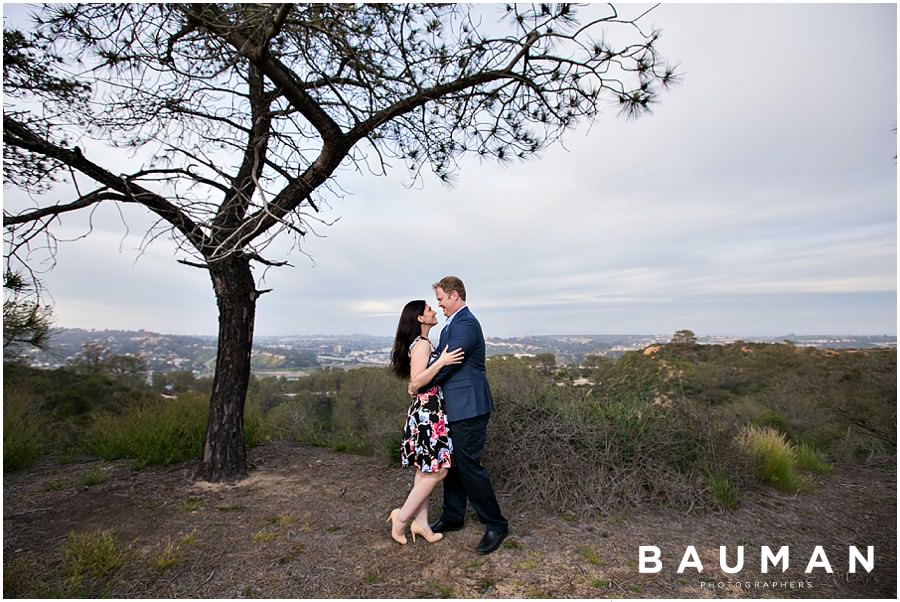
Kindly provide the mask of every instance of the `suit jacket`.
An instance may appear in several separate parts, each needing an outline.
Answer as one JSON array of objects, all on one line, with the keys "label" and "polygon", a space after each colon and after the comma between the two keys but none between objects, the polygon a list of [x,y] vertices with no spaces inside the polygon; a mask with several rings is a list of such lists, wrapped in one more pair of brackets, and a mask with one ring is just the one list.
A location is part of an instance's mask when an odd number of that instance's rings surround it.
[{"label": "suit jacket", "polygon": [[446,366],[440,370],[427,387],[438,385],[442,387],[447,417],[451,422],[484,415],[492,413],[493,401],[487,378],[485,364],[485,345],[483,332],[479,322],[465,305],[453,318],[449,326],[442,331],[437,351],[441,353],[448,344],[451,351],[461,347],[464,351],[464,359],[461,364]]}]

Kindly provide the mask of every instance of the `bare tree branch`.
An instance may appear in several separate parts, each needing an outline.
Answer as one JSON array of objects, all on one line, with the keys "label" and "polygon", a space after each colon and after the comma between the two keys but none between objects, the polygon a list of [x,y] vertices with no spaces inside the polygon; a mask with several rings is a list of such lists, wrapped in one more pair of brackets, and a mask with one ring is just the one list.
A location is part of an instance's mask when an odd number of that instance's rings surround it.
[{"label": "bare tree branch", "polygon": [[[117,191],[121,196],[118,200],[138,203],[147,207],[172,224],[198,248],[204,248],[206,244],[205,238],[199,228],[177,207],[164,198],[131,182],[127,178],[113,174],[87,159],[77,146],[72,149],[63,148],[39,137],[13,118],[4,115],[3,121],[4,133],[4,144],[8,144],[55,159],[90,177],[110,189]],[[4,215],[4,225],[22,223],[23,219]],[[110,197],[96,197],[80,206],[85,207]],[[73,204],[58,206],[67,211],[77,208],[78,200]],[[58,214],[62,210],[50,208],[50,213]],[[39,219],[45,215],[35,213],[32,219]]]},{"label": "bare tree branch", "polygon": [[[614,8],[581,26],[571,4],[519,5],[315,3],[251,4],[79,3],[42,5],[30,31],[4,30],[4,181],[31,195],[35,206],[4,211],[6,261],[27,266],[45,256],[55,262],[57,217],[81,210],[89,217],[85,237],[92,232],[91,212],[111,200],[124,219],[129,207],[144,207],[158,218],[140,240],[141,254],[157,239],[171,239],[179,262],[208,272],[219,312],[219,337],[208,430],[200,464],[205,479],[238,479],[247,472],[243,438],[243,406],[250,376],[250,354],[259,284],[268,268],[291,265],[286,260],[264,256],[281,236],[290,238],[288,254],[308,255],[300,243],[336,221],[319,213],[324,204],[342,192],[337,180],[346,168],[385,175],[395,162],[404,165],[414,180],[427,168],[449,182],[465,154],[503,161],[529,157],[612,103],[628,118],[648,112],[660,92],[678,79],[656,50],[658,31],[646,35],[635,21],[621,19]],[[624,28],[627,41],[614,47],[603,39],[604,28]],[[72,141],[91,140],[90,159]],[[496,12],[503,12],[497,27],[482,24]],[[250,269],[255,262],[266,267],[261,278]],[[87,178],[93,191],[81,192]]]}]

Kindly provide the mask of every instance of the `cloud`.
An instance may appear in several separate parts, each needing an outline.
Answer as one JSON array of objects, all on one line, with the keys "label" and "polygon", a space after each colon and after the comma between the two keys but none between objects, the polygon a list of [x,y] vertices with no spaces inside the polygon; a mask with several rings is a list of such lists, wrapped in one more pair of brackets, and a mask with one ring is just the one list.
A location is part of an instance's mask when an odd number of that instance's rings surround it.
[{"label": "cloud", "polygon": [[[402,167],[385,178],[343,172],[336,178],[347,194],[331,201],[322,218],[341,220],[302,241],[303,256],[281,240],[270,248],[272,259],[287,259],[296,267],[256,271],[274,291],[260,298],[256,330],[258,334],[392,332],[402,305],[412,298],[433,299],[431,283],[450,273],[465,279],[471,305],[489,332],[506,335],[546,332],[668,332],[689,327],[699,333],[896,332],[896,134],[896,7],[892,5],[670,5],[651,11],[649,21],[664,28],[659,48],[682,65],[684,83],[662,97],[652,116],[627,122],[606,111],[591,128],[581,127],[531,161],[501,165],[465,158],[453,188],[428,175],[409,188]],[[144,218],[126,210],[132,234],[120,255],[118,251],[123,229],[115,211],[98,213],[91,239],[66,245],[48,284],[57,302],[57,314],[72,326],[112,323],[176,332],[215,332],[215,302],[205,273],[175,263],[173,245],[159,240],[132,266]]]}]

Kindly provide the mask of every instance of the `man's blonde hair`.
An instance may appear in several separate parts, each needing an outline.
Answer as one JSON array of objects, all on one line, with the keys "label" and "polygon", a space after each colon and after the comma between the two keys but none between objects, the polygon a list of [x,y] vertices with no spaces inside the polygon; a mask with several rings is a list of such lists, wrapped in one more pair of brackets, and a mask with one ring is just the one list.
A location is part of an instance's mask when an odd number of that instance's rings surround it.
[{"label": "man's blonde hair", "polygon": [[453,291],[457,292],[461,300],[466,301],[466,291],[462,280],[454,276],[446,276],[432,286],[435,289],[440,288],[449,295]]}]

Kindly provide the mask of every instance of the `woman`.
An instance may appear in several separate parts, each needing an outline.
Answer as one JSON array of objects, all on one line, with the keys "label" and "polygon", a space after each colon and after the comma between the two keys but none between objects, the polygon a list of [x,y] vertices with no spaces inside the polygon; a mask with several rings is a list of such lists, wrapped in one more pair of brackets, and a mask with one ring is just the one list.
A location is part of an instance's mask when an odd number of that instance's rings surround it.
[{"label": "woman", "polygon": [[[407,544],[405,529],[408,524],[414,540],[419,534],[430,543],[438,541],[443,537],[431,531],[427,517],[428,498],[432,490],[446,475],[451,463],[452,444],[444,411],[443,397],[440,388],[435,386],[425,392],[415,395],[408,410],[401,451],[402,464],[407,467],[411,464],[417,468],[413,487],[402,507],[393,510],[388,517],[392,538],[400,544]],[[417,390],[428,383],[443,366],[461,363],[463,356],[462,348],[449,353],[446,347],[438,357],[428,338],[429,331],[437,322],[437,314],[423,299],[408,302],[401,314],[391,356],[391,371],[400,378],[408,379],[411,387]]]}]

